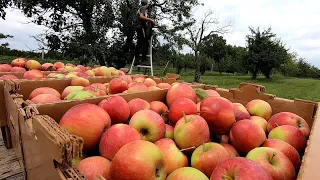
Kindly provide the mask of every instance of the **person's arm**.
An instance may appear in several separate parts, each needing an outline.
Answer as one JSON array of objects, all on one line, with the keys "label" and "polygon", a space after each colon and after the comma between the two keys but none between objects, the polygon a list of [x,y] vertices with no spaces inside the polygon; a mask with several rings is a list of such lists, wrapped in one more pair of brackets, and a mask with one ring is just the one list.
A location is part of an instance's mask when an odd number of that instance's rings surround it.
[{"label": "person's arm", "polygon": [[142,8],[140,11],[140,19],[147,21],[152,21],[150,22],[154,23],[154,20],[150,18],[147,18],[144,14],[146,10],[144,9],[146,8]]}]

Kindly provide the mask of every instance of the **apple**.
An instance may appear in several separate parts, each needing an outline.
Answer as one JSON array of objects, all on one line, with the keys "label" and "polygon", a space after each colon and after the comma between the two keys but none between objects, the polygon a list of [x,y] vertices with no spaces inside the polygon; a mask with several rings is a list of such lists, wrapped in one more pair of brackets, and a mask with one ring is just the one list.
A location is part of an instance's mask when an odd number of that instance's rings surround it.
[{"label": "apple", "polygon": [[152,110],[159,114],[163,119],[165,123],[167,122],[168,118],[168,113],[169,109],[168,108],[163,102],[159,101],[152,101],[154,102],[150,102],[150,110]]},{"label": "apple", "polygon": [[21,67],[13,67],[10,72],[18,72],[25,73],[26,71],[26,69]]},{"label": "apple", "polygon": [[168,116],[169,120],[172,125],[174,125],[176,124],[178,120],[182,118],[184,114],[187,115],[192,115],[192,114],[196,115],[197,113],[197,108],[195,103],[191,100],[187,98],[177,98],[171,103]]},{"label": "apple", "polygon": [[29,99],[32,99],[37,96],[41,94],[50,94],[54,95],[60,99],[61,98],[61,94],[55,89],[48,87],[39,87],[41,88],[37,88],[32,91],[29,96]]},{"label": "apple", "polygon": [[212,134],[220,135],[225,134],[230,130],[235,121],[234,105],[231,101],[225,98],[221,97],[210,97],[203,99],[200,105],[200,116],[204,118],[210,126],[210,130]]},{"label": "apple", "polygon": [[109,68],[105,66],[102,66],[98,68],[97,69],[95,73],[95,76],[111,76],[111,69],[109,69]]},{"label": "apple", "polygon": [[194,150],[191,157],[191,166],[199,170],[209,177],[211,176],[212,172],[218,164],[227,159],[231,157],[230,156],[226,149],[221,145],[217,143],[211,142],[210,142],[202,145],[201,145]]},{"label": "apple", "polygon": [[147,90],[152,90],[150,91],[155,90],[161,90],[161,89],[155,86],[151,86],[147,88],[149,89]]},{"label": "apple", "polygon": [[4,75],[0,77],[0,80],[15,79],[19,79],[15,76],[13,75]]},{"label": "apple", "polygon": [[0,64],[0,72],[10,72],[12,68],[10,65],[6,64]]},{"label": "apple", "polygon": [[220,97],[220,95],[217,91],[213,90],[205,90],[207,93],[209,97]]},{"label": "apple", "polygon": [[64,99],[71,93],[74,92],[81,91],[85,88],[82,86],[69,86],[67,87],[63,90],[63,91],[61,95],[61,98]]},{"label": "apple", "polygon": [[[62,72],[66,72],[68,71],[64,68],[60,68],[55,71]],[[54,69],[54,68],[53,67],[53,69]]]},{"label": "apple", "polygon": [[32,79],[43,78],[47,77],[40,71],[35,69],[27,71],[26,71],[23,76],[24,79]]},{"label": "apple", "polygon": [[157,84],[154,80],[150,78],[146,78],[144,82],[144,83],[147,87],[156,86],[157,86]]},{"label": "apple", "polygon": [[196,148],[204,143],[208,142],[210,134],[208,125],[206,121],[200,116],[196,115],[187,115],[183,117],[182,117],[176,124],[174,128],[174,140],[177,144],[177,146],[181,149],[187,149],[192,148],[189,150],[184,151],[187,153],[191,153]]},{"label": "apple", "polygon": [[293,146],[299,153],[303,153],[306,147],[307,143],[306,139],[302,132],[296,127],[289,125],[282,125],[271,130],[268,135],[268,139],[278,139],[286,142]]},{"label": "apple", "polygon": [[164,138],[157,141],[155,143],[160,149],[164,155],[165,159],[165,171],[169,174],[173,172],[173,171],[182,167],[187,167],[188,165],[188,159],[185,154],[182,153],[178,148],[173,140],[168,138]]},{"label": "apple", "polygon": [[263,118],[267,120],[268,121],[272,114],[272,109],[269,103],[263,100],[259,99],[254,99],[247,103],[245,107],[247,109],[251,116],[258,116]]},{"label": "apple", "polygon": [[250,160],[243,157],[235,157],[227,159],[218,165],[214,170],[211,175],[210,180],[231,180],[235,179],[240,180],[273,180],[270,174],[256,162]]},{"label": "apple", "polygon": [[130,100],[128,103],[130,110],[130,117],[131,117],[137,112],[141,110],[150,110],[150,105],[148,101],[147,103],[147,101],[140,98],[137,98]]},{"label": "apple", "polygon": [[64,114],[59,123],[60,126],[66,130],[71,134],[81,137],[84,141],[83,150],[85,152],[89,152],[97,148],[98,148],[100,139],[102,134],[104,130],[110,127],[111,121],[109,116],[107,112],[103,109],[97,105],[86,103],[82,103],[84,104],[79,104],[71,108]]},{"label": "apple", "polygon": [[38,61],[34,60],[29,60],[25,63],[25,67],[30,70],[41,70],[42,66],[41,65]]},{"label": "apple", "polygon": [[237,149],[240,154],[246,154],[253,149],[260,146],[266,139],[266,135],[262,128],[258,125],[250,120],[242,120],[235,123],[230,130],[229,137],[230,135],[230,141],[233,146]]},{"label": "apple", "polygon": [[83,91],[85,91],[89,92],[95,96],[99,97],[100,96],[106,96],[107,95],[106,92],[100,89],[92,87],[93,86],[86,86],[89,88],[84,88]]},{"label": "apple", "polygon": [[201,102],[199,102],[196,104],[197,108],[197,114],[200,115],[200,110]]},{"label": "apple", "polygon": [[239,157],[240,156],[236,149],[231,145],[226,143],[218,143],[221,145],[225,148],[228,153],[230,157]]},{"label": "apple", "polygon": [[63,74],[57,74],[53,77],[56,78],[60,79],[65,78],[65,75]]},{"label": "apple", "polygon": [[95,76],[95,72],[92,70],[88,70],[84,72],[89,76]]},{"label": "apple", "polygon": [[[109,97],[101,101],[98,105],[106,111],[109,115],[111,119],[111,123],[113,124],[124,123],[129,119],[130,114],[130,110],[129,106],[127,102],[123,97],[119,96],[111,96],[113,97]],[[122,108],[119,108],[120,107]]]},{"label": "apple", "polygon": [[281,179],[295,180],[296,176],[295,168],[289,158],[281,152],[273,148],[265,147],[259,147],[252,150],[247,154],[246,158],[250,160],[254,161],[261,165],[272,177],[272,178],[276,180]]},{"label": "apple", "polygon": [[64,63],[60,62],[56,62],[55,61],[54,66],[56,69],[64,68]]},{"label": "apple", "polygon": [[106,92],[106,85],[102,83],[92,83],[92,84],[84,88],[83,90],[89,90],[98,89],[103,91]]},{"label": "apple", "polygon": [[53,65],[52,63],[44,63],[41,68],[41,70],[46,71],[52,71]]},{"label": "apple", "polygon": [[250,119],[252,121],[259,125],[266,133],[267,131],[267,123],[268,123],[264,118],[257,116],[251,116]]},{"label": "apple", "polygon": [[66,75],[65,74],[65,78],[74,78],[78,77],[76,74],[70,73]]},{"label": "apple", "polygon": [[203,173],[197,169],[192,167],[183,167],[174,171],[170,174],[168,176],[166,180],[209,180],[209,178]]},{"label": "apple", "polygon": [[31,101],[35,104],[51,103],[57,102],[61,101],[61,99],[55,95],[51,94],[40,94],[31,99]]},{"label": "apple", "polygon": [[155,142],[165,137],[166,130],[164,121],[162,119],[160,115],[151,110],[143,110],[136,112],[131,118],[129,124],[130,126],[138,131],[142,137],[143,140],[146,140],[151,142]]},{"label": "apple", "polygon": [[91,157],[86,158],[82,160],[81,160],[77,166],[77,167],[81,173],[82,172],[85,178],[89,180],[93,180],[100,175],[106,179],[108,179],[109,178],[111,162],[107,159],[100,156],[93,156]]},{"label": "apple", "polygon": [[245,119],[250,119],[250,115],[246,108],[241,104],[239,103],[233,103],[235,112],[235,117],[236,121],[239,121]]},{"label": "apple", "polygon": [[310,133],[310,128],[308,124],[303,118],[296,114],[289,112],[281,112],[274,115],[270,118],[268,122],[267,127],[268,132],[270,132],[270,131],[278,126],[285,125],[291,125],[296,127],[299,128],[307,139]]},{"label": "apple", "polygon": [[157,87],[159,87],[161,89],[167,89],[171,88],[171,85],[168,83],[159,83],[158,85],[157,83]]},{"label": "apple", "polygon": [[109,67],[109,68],[111,71],[111,75],[116,76],[120,75],[119,74],[118,70],[117,69],[113,67]]},{"label": "apple", "polygon": [[268,139],[260,146],[263,147],[268,147],[273,148],[281,152],[287,156],[290,160],[294,166],[296,171],[297,172],[298,172],[301,164],[301,161],[300,156],[297,150],[292,146],[284,141],[276,139]]},{"label": "apple", "polygon": [[64,66],[76,67],[75,65],[71,63],[68,63]]},{"label": "apple", "polygon": [[154,144],[150,142],[143,140],[137,140],[128,143],[121,148],[115,155],[112,161],[110,169],[110,179],[115,180],[166,180],[167,173],[165,170],[165,158],[163,154],[159,148]]},{"label": "apple", "polygon": [[64,65],[64,69],[68,72],[70,72],[74,71],[74,67],[66,65],[65,67]]},{"label": "apple", "polygon": [[128,143],[135,140],[140,140],[142,139],[139,132],[135,129],[126,124],[115,124],[105,131],[102,136],[99,145],[99,149],[100,155],[110,160],[111,161],[116,153],[117,153],[119,149]]},{"label": "apple", "polygon": [[121,93],[129,88],[128,85],[127,81],[123,80],[119,78],[116,78],[112,79],[109,83],[109,93],[112,94],[116,94]]},{"label": "apple", "polygon": [[76,67],[80,69],[81,71],[85,71],[87,69],[82,65],[77,65]]},{"label": "apple", "polygon": [[174,129],[171,125],[165,124],[166,129],[165,138],[169,138],[172,139],[174,138]]},{"label": "apple", "polygon": [[11,63],[12,67],[20,67],[24,68],[25,66],[26,61],[27,63],[27,59],[23,58],[18,58],[14,59]]},{"label": "apple", "polygon": [[118,77],[121,79],[127,81],[128,85],[133,81],[130,75],[122,75]]},{"label": "apple", "polygon": [[130,86],[129,87],[127,91],[129,93],[134,93],[139,92],[148,91],[148,87],[145,85],[141,83],[135,83]]},{"label": "apple", "polygon": [[79,100],[84,99],[97,97],[94,94],[87,91],[75,91],[77,92],[73,92],[68,95],[65,99],[66,100]]},{"label": "apple", "polygon": [[171,87],[168,91],[166,97],[166,101],[168,106],[170,107],[170,105],[175,99],[182,98],[187,98],[191,100],[195,103],[197,103],[197,96],[195,90],[190,86],[186,84],[180,83],[173,83]]},{"label": "apple", "polygon": [[133,81],[139,83],[144,83],[146,78],[144,77],[136,77],[136,79],[135,77]]},{"label": "apple", "polygon": [[73,86],[83,86],[85,87],[90,85],[90,81],[89,80],[82,77],[76,77],[72,79],[70,85]]},{"label": "apple", "polygon": [[89,77],[89,75],[84,72],[80,72],[82,71],[76,73],[78,74],[75,74],[79,77],[84,77],[82,78],[86,77]]}]

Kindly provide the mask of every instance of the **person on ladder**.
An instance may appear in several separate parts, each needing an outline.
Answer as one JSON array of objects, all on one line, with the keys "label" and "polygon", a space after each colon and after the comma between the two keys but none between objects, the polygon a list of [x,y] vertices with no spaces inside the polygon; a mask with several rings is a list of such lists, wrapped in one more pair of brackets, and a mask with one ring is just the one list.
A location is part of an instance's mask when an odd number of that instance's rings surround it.
[{"label": "person on ladder", "polygon": [[[156,22],[152,19],[147,17],[147,13],[148,5],[149,5],[148,0],[141,0],[141,6],[138,11],[137,14],[137,24],[136,28],[137,36],[137,43],[135,49],[135,59],[134,66],[141,65],[147,65],[146,62],[146,58],[148,50],[149,42],[148,42],[152,35],[152,29],[155,23]],[[142,55],[141,62],[139,56],[141,48],[142,48]]]}]

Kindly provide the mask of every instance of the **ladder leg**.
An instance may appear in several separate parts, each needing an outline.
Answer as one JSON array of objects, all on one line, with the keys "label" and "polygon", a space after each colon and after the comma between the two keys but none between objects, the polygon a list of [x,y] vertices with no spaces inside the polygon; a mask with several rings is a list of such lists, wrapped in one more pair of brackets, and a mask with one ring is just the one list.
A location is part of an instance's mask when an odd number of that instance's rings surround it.
[{"label": "ladder leg", "polygon": [[129,71],[129,74],[132,74],[132,70],[134,65],[135,59],[135,55],[134,57]]},{"label": "ladder leg", "polygon": [[150,66],[151,76],[153,76],[153,65],[152,52],[152,43],[153,37],[151,37],[150,44],[150,53],[149,54],[150,64],[151,68]]}]

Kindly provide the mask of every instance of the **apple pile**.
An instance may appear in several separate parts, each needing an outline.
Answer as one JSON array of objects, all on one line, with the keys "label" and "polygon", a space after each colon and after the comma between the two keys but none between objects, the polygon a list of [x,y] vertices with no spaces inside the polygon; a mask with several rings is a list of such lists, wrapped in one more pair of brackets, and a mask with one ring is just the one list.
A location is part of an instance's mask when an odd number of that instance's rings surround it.
[{"label": "apple pile", "polygon": [[[0,72],[19,72],[24,73],[23,79],[28,79],[47,78],[45,77],[54,78],[72,78],[77,77],[100,76],[122,75],[126,75],[123,71],[115,69],[114,67],[108,67],[104,66],[98,67],[93,68],[88,66],[76,65],[69,63],[65,64],[61,62],[49,63],[45,63],[41,65],[38,61],[34,60],[28,60],[24,58],[17,58],[12,61],[11,65],[7,64],[0,64]],[[5,75],[0,77],[0,80],[9,79],[19,79],[13,75]],[[51,73],[47,76],[43,74],[43,71],[54,71],[54,73]]]},{"label": "apple pile", "polygon": [[301,160],[310,131],[308,124],[302,117],[290,112],[280,112],[272,115],[272,109],[268,102],[258,99],[253,100],[244,105],[237,103],[233,103],[227,99],[222,97],[215,90],[206,90],[194,89],[189,85],[181,83],[173,83],[167,93],[165,102],[155,101],[151,102],[138,98],[133,99],[128,102],[122,97],[117,95],[108,97],[96,105],[86,103],[77,105],[68,110],[60,120],[59,125],[70,133],[83,138],[84,142],[83,150],[84,156],[80,159],[74,159],[74,165],[90,180],[99,175],[110,180],[183,180],[187,179],[206,180],[257,179],[261,180],[284,179],[291,180],[295,179],[301,164]]},{"label": "apple pile", "polygon": [[[93,83],[91,84],[89,80],[83,77],[76,77],[72,78],[70,85],[65,88],[61,94],[56,89],[49,87],[42,87],[34,89],[29,96],[29,100],[36,104],[51,103],[58,102],[62,100],[77,100],[102,96],[105,96],[109,94],[130,93],[134,93],[152,90],[156,90],[163,89],[172,87],[167,83],[161,83],[157,84],[153,79],[142,76],[138,76],[132,77],[129,75],[121,75],[113,79],[108,83]],[[141,106],[142,104],[138,104]]]}]

